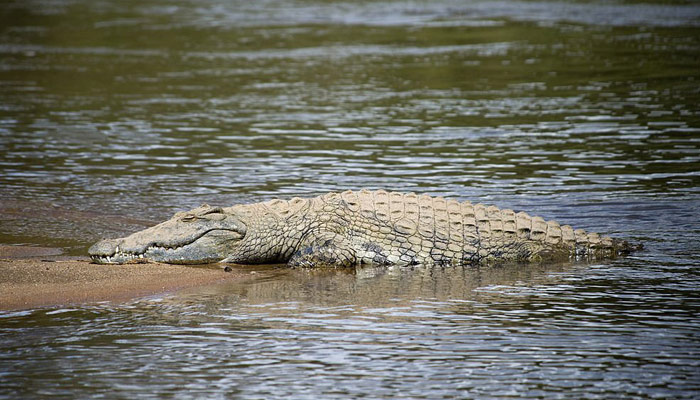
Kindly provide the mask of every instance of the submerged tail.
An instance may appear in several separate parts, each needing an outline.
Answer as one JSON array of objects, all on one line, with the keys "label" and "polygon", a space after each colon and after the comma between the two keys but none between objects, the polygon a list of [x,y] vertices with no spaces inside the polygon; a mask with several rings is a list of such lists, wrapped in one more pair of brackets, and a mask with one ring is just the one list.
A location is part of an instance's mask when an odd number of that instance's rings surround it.
[{"label": "submerged tail", "polygon": [[612,246],[616,254],[622,256],[626,256],[635,252],[643,250],[643,245],[640,243],[630,243],[625,240],[614,238],[612,240]]},{"label": "submerged tail", "polygon": [[600,259],[605,258],[614,258],[620,256],[626,256],[630,254],[643,249],[642,244],[634,244],[622,239],[614,238],[607,236],[600,236],[595,233],[586,233],[582,238],[577,237],[575,249],[576,258]]}]

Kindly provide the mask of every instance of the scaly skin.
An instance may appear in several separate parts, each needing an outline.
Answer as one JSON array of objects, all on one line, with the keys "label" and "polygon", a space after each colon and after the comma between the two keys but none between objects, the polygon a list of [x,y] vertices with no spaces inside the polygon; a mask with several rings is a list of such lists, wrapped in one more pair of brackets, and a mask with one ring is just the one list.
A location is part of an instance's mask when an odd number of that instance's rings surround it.
[{"label": "scaly skin", "polygon": [[95,263],[121,263],[145,260],[182,264],[225,262],[244,264],[281,263],[305,267],[325,265],[350,267],[364,264],[385,265],[472,265],[493,262],[535,262],[609,258],[627,254],[635,249],[626,242],[577,229],[520,212],[424,195],[362,190],[358,192],[331,193],[310,199],[280,200],[222,208],[203,206],[187,212],[179,212],[170,220],[122,239],[104,240],[91,247],[89,252]]}]

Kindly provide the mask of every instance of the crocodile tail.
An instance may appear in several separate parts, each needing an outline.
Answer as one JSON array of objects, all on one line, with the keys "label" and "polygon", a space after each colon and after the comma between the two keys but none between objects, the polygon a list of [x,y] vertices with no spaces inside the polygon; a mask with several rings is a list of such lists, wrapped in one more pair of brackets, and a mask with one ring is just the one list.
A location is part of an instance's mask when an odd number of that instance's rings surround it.
[{"label": "crocodile tail", "polygon": [[580,257],[597,259],[598,258],[613,258],[619,256],[625,256],[641,249],[643,246],[636,244],[630,244],[628,241],[607,236],[602,236],[596,233],[591,233],[580,230],[576,230],[576,240],[575,251],[576,255]]},{"label": "crocodile tail", "polygon": [[[512,223],[517,229],[518,235],[521,239],[528,239],[556,247],[561,246],[571,252],[570,255],[580,258],[608,258],[627,255],[641,249],[641,245],[631,244],[625,240],[613,238],[593,232],[588,232],[582,229],[574,229],[568,225],[561,225],[554,221],[546,221],[540,217],[533,217],[523,212],[515,213]],[[505,217],[508,213],[513,214],[511,210],[505,210],[501,212],[504,217],[504,225],[511,221],[506,222]]]}]

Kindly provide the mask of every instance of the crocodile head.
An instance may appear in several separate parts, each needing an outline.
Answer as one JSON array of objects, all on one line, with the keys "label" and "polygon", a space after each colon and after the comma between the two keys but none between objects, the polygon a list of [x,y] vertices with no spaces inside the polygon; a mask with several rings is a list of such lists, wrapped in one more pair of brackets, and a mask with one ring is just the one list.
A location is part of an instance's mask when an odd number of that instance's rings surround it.
[{"label": "crocodile head", "polygon": [[120,264],[128,262],[151,261],[178,264],[201,264],[217,262],[226,258],[229,253],[246,236],[246,226],[236,215],[225,212],[222,208],[205,205],[189,211],[176,213],[170,220],[120,239],[105,239],[92,246],[88,251],[93,261],[100,264]]}]

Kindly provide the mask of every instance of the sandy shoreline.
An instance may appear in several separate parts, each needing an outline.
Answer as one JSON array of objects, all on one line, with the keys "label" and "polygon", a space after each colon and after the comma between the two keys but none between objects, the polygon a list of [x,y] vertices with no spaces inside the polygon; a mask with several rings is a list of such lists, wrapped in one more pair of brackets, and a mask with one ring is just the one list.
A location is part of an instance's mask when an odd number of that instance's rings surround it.
[{"label": "sandy shoreline", "polygon": [[218,267],[196,267],[151,263],[147,264],[103,265],[91,264],[87,258],[47,257],[14,258],[6,251],[8,246],[0,246],[0,310],[15,310],[51,306],[104,301],[122,301],[145,296],[242,278],[247,275],[239,272],[226,272]]}]

